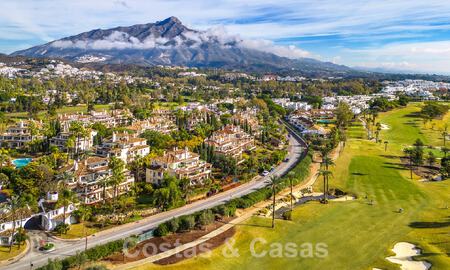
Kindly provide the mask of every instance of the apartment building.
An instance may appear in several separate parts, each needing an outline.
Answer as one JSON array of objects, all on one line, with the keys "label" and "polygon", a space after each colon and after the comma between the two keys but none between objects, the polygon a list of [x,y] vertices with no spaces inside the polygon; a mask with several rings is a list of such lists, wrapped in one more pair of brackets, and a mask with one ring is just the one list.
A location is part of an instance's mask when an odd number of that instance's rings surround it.
[{"label": "apartment building", "polygon": [[187,178],[190,180],[191,185],[201,185],[203,181],[210,178],[212,165],[200,159],[199,155],[190,151],[186,148],[182,149],[175,148],[174,150],[166,152],[161,156],[154,158],[151,162],[151,166],[146,169],[146,182],[157,184],[159,185],[163,179],[165,174],[171,175],[177,177],[178,179]]},{"label": "apartment building", "polygon": [[206,139],[205,138],[205,143],[210,146],[214,147],[215,154],[220,154],[228,156],[236,159],[239,164],[244,161],[242,158],[242,152],[252,150],[255,148],[255,142],[253,136],[250,135],[242,130],[241,127],[233,125],[228,125],[219,130],[213,133],[213,135]]}]

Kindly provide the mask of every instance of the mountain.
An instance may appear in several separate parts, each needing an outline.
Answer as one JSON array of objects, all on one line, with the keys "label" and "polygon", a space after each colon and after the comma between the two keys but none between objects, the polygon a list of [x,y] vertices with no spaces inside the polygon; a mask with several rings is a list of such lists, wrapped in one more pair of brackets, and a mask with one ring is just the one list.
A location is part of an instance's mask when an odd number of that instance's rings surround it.
[{"label": "mountain", "polygon": [[210,68],[216,68],[233,69],[258,72],[284,72],[304,75],[339,76],[351,73],[355,71],[345,66],[320,61],[309,58],[290,59],[260,49],[257,44],[248,42],[238,37],[211,30],[201,31],[190,29],[182,24],[175,16],[155,23],[141,24],[125,27],[118,27],[104,30],[98,29],[53,41],[48,43],[12,53],[11,55],[16,56],[20,55],[32,57],[61,58],[82,63],[96,62],[110,64],[133,64],[145,66],[160,65],[171,65]]}]

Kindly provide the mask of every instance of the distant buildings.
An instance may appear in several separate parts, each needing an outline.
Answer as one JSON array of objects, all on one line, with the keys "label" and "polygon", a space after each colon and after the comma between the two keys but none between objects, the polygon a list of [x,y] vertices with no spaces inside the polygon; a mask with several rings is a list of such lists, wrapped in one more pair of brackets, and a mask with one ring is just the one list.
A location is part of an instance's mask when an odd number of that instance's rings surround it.
[{"label": "distant buildings", "polygon": [[448,91],[450,88],[450,83],[438,82],[429,81],[421,80],[405,80],[401,81],[387,81],[383,82],[385,86],[382,90],[383,93],[395,95],[396,94],[404,94],[413,98],[421,100],[436,100],[434,93],[443,90]]}]

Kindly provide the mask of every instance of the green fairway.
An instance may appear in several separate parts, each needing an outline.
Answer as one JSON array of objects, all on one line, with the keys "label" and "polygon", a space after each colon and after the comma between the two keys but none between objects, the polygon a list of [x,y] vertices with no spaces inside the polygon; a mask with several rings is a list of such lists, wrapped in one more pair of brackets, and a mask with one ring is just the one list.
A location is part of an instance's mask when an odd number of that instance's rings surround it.
[{"label": "green fairway", "polygon": [[[57,109],[56,111],[58,115],[63,114],[81,113],[82,112],[86,113],[87,111],[87,105],[79,105],[77,106],[68,106]],[[28,112],[19,112],[17,113],[6,113],[5,116],[10,118],[13,119],[26,119],[30,118]],[[96,111],[109,110],[110,106],[111,105],[95,105],[94,108]],[[41,111],[38,113],[38,117],[42,118],[46,115],[47,111]]]},{"label": "green fairway", "polygon": [[397,150],[405,146],[413,144],[416,139],[421,139],[426,145],[439,146],[443,146],[443,140],[441,134],[446,124],[450,127],[450,114],[448,113],[441,119],[434,119],[430,122],[424,124],[423,119],[417,114],[420,112],[422,104],[420,103],[414,103],[404,108],[393,110],[385,113],[381,113],[377,119],[380,122],[389,126],[389,130],[382,130],[380,135],[382,140],[386,140]]},{"label": "green fairway", "polygon": [[[392,254],[390,250],[395,243],[402,241],[410,242],[418,245],[425,252],[420,258],[433,263],[433,269],[450,269],[450,260],[447,254],[450,252],[450,211],[447,206],[449,202],[450,186],[447,181],[441,182],[418,182],[418,176],[412,180],[408,179],[409,173],[399,165],[399,155],[403,145],[410,145],[415,139],[420,138],[429,144],[440,145],[439,137],[427,137],[426,131],[421,133],[421,122],[417,127],[408,124],[410,113],[420,109],[416,104],[408,107],[379,115],[379,121],[388,124],[391,128],[382,132],[381,137],[391,142],[386,153],[383,145],[363,139],[365,133],[360,123],[350,128],[346,147],[337,161],[333,172],[334,176],[330,182],[330,187],[337,187],[357,196],[358,200],[345,202],[334,202],[324,205],[315,202],[297,207],[293,214],[293,221],[277,221],[275,229],[270,228],[270,219],[254,217],[245,224],[239,225],[234,240],[234,247],[239,249],[240,258],[223,258],[223,252],[227,252],[228,247],[224,246],[213,251],[210,258],[197,257],[169,266],[148,265],[137,269],[319,269],[371,269],[375,267],[383,269],[400,269],[398,265],[389,262],[384,258]],[[270,250],[270,243],[278,242],[284,245],[291,241],[299,246],[306,242],[314,244],[325,243],[328,247],[328,256],[324,258],[283,257],[275,258],[268,256],[260,258],[252,257],[249,248],[251,241],[258,237],[266,239],[267,244],[257,244],[257,251]],[[315,185],[315,191],[320,191],[321,179]],[[398,208],[403,208],[403,212],[399,213]],[[373,205],[368,204],[373,199]]]}]

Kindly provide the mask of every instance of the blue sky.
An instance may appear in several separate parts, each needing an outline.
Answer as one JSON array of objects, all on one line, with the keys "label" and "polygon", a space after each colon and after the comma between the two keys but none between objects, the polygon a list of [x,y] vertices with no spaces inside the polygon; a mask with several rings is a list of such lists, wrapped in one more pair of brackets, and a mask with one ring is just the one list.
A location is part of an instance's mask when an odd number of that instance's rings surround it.
[{"label": "blue sky", "polygon": [[282,51],[284,55],[291,53],[290,57],[309,57],[351,66],[379,67],[422,72],[450,74],[450,0],[430,0],[424,1],[408,0],[362,0],[358,1],[342,0],[280,0],[276,1],[254,0],[197,0],[184,1],[174,0],[151,0],[147,1],[131,0],[79,0],[75,1],[45,0],[1,0],[0,5],[0,52],[7,53],[93,29],[152,22],[171,16],[176,16],[185,24],[192,28],[199,29],[217,28],[249,40],[265,41],[264,46],[275,46],[274,51],[281,50],[283,45],[290,49]]}]

